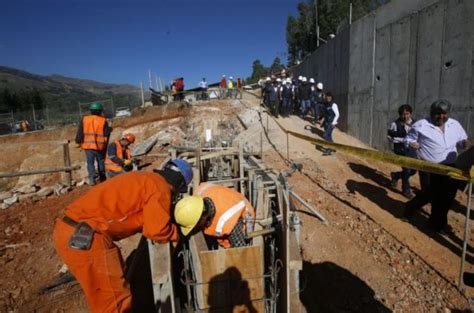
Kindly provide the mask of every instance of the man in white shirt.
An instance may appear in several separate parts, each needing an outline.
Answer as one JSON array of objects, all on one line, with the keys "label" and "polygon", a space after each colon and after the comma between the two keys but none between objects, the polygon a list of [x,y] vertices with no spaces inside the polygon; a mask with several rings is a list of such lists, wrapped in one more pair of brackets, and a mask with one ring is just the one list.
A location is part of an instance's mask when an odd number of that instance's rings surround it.
[{"label": "man in white shirt", "polygon": [[[449,117],[449,113],[451,110],[451,103],[446,100],[437,100],[431,105],[430,112],[430,117],[420,120],[413,124],[406,138],[406,145],[415,150],[419,159],[450,166],[453,166],[457,158],[457,147],[466,148],[471,144],[467,138],[467,134],[459,122]],[[428,187],[416,195],[416,197],[406,203],[404,214],[406,218],[411,218],[415,211],[419,209],[427,203],[431,203],[432,208],[430,218],[429,225],[433,230],[438,232],[443,230],[447,225],[447,218],[448,212],[456,194],[458,182],[447,176],[435,174],[430,174],[430,182]]]}]

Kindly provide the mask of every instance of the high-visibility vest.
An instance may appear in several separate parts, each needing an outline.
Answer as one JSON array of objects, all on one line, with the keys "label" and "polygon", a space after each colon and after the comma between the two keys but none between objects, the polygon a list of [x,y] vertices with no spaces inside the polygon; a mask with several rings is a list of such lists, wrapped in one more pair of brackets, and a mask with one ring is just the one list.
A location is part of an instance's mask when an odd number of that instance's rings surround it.
[{"label": "high-visibility vest", "polygon": [[213,185],[209,183],[202,183],[195,190],[194,195],[200,196],[204,198],[208,197],[213,201],[216,211],[210,225],[202,231],[207,235],[216,237],[218,242],[222,247],[227,248],[231,247],[230,241],[224,238],[230,234],[240,219],[244,219],[244,232],[252,232],[255,219],[255,211],[253,207],[243,195],[236,191],[223,186]]},{"label": "high-visibility vest", "polygon": [[228,87],[228,89],[233,89],[234,88],[234,84],[232,80],[229,80],[227,85]]},{"label": "high-visibility vest", "polygon": [[[116,142],[115,140],[116,150],[116,154],[115,156],[122,160],[126,159],[127,160],[131,158],[131,153],[129,148],[124,149],[123,150],[119,140],[117,140]],[[124,169],[123,168],[123,167],[116,163],[111,160],[111,157],[114,157],[109,155],[106,160],[105,163],[105,167],[106,171],[118,172]]]},{"label": "high-visibility vest", "polygon": [[97,150],[104,150],[106,147],[107,138],[104,134],[104,126],[106,122],[106,118],[102,116],[94,115],[88,115],[83,118],[83,133],[84,137],[81,146],[82,149]]}]

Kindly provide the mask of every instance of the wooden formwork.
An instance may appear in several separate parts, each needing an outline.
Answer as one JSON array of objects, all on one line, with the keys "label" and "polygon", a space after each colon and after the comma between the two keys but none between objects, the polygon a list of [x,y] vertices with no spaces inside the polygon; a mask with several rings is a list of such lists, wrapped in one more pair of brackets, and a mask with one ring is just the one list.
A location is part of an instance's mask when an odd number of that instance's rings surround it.
[{"label": "wooden formwork", "polygon": [[[160,312],[180,312],[183,307],[189,312],[299,312],[298,281],[298,272],[301,267],[301,258],[295,234],[289,230],[290,214],[297,214],[290,211],[289,195],[285,185],[281,183],[276,173],[266,168],[262,161],[252,154],[245,155],[240,147],[220,151],[204,152],[199,149],[185,152],[189,161],[195,165],[195,187],[199,183],[201,178],[206,176],[202,165],[211,160],[225,156],[232,173],[232,177],[223,177],[219,180],[208,176],[206,181],[235,188],[247,197],[256,210],[256,218],[255,231],[276,228],[276,232],[266,237],[255,237],[250,246],[227,249],[210,250],[202,233],[192,236],[184,246],[183,255],[183,264],[172,264],[169,246],[151,245],[152,267],[155,301],[167,304],[161,307]],[[173,269],[176,265],[182,267],[185,274],[181,279],[173,276]],[[258,223],[269,218],[282,221],[276,227],[274,223]],[[179,152],[172,152],[173,157],[179,157]],[[185,289],[187,298],[178,295],[184,294]]]}]

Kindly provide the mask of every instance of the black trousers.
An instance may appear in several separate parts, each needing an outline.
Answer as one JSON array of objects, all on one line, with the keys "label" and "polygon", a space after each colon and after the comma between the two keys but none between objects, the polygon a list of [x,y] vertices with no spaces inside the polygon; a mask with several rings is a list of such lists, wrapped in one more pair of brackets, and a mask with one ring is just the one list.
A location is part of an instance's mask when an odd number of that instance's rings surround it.
[{"label": "black trousers", "polygon": [[409,217],[417,210],[421,209],[421,207],[431,202],[430,226],[439,231],[443,229],[447,224],[447,218],[449,210],[455,198],[459,183],[458,181],[446,176],[435,174],[430,174],[430,182],[428,188],[420,192],[412,199],[406,203],[405,215]]}]

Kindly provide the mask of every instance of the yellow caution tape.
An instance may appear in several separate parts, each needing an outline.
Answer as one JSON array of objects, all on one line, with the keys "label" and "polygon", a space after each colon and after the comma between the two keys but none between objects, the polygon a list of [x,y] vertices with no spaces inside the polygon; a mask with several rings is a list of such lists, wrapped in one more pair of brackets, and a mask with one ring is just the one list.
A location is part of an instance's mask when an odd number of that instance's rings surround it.
[{"label": "yellow caution tape", "polygon": [[459,180],[474,182],[474,167],[471,168],[470,172],[464,171],[460,169],[444,165],[431,162],[398,155],[377,150],[367,149],[330,142],[286,129],[286,128],[277,121],[274,117],[270,115],[275,122],[284,132],[293,136],[317,145],[354,155],[366,159],[379,161],[426,172],[449,176],[454,179]]}]

